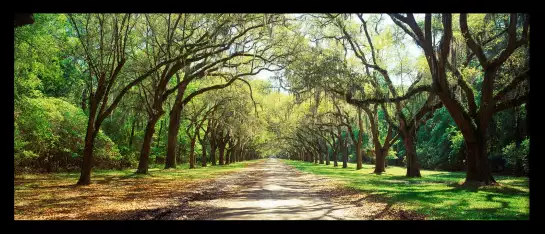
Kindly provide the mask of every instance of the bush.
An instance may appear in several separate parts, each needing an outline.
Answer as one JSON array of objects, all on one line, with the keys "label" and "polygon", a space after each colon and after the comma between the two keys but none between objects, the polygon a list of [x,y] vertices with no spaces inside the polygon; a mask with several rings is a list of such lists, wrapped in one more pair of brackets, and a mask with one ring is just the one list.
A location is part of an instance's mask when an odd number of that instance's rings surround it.
[{"label": "bush", "polygon": [[[15,109],[15,132],[14,156],[15,162],[15,167],[19,169],[27,168],[35,170],[58,171],[59,169],[70,170],[79,168],[83,152],[84,142],[87,124],[87,117],[81,109],[59,98],[45,97],[47,98],[24,98]],[[113,166],[115,162],[121,160],[121,155],[116,145],[103,133],[99,132],[95,141],[94,156],[95,166],[108,168]]]},{"label": "bush", "polygon": [[523,174],[527,175],[529,171],[529,162],[528,158],[529,152],[529,139],[524,139],[518,147],[516,146],[515,142],[512,143],[504,147],[503,152],[506,158],[507,166],[513,170],[515,175],[519,176]]}]

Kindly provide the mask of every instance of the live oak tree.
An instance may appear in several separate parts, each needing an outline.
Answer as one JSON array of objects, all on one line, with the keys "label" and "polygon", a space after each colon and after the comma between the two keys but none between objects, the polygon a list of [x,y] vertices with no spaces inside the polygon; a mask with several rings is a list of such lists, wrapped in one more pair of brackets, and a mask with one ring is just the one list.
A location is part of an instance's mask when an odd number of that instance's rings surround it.
[{"label": "live oak tree", "polygon": [[[193,98],[205,92],[224,88],[232,84],[236,79],[240,80],[246,76],[254,75],[263,70],[273,71],[279,69],[272,66],[275,61],[282,58],[291,53],[296,48],[294,44],[286,49],[286,52],[270,53],[278,47],[279,41],[271,39],[270,30],[278,23],[286,21],[280,15],[235,15],[228,17],[222,17],[220,14],[220,19],[213,26],[218,28],[218,32],[210,35],[206,45],[207,50],[211,50],[212,55],[204,58],[202,62],[198,62],[195,66],[198,71],[185,71],[184,77],[176,87],[178,92],[176,100],[170,113],[169,136],[167,147],[167,161],[165,168],[175,167],[175,146],[177,133],[179,126],[179,116],[183,110],[183,106]],[[218,76],[226,77],[226,83],[202,88],[184,97],[185,87],[194,80],[205,77],[205,73],[211,73],[217,71]],[[224,146],[220,146],[220,153]]]},{"label": "live oak tree", "polygon": [[[429,95],[423,106],[413,114],[409,114],[411,110],[406,108],[408,100],[402,101],[398,98],[404,95],[404,91],[396,89],[393,84],[390,75],[391,71],[383,68],[384,65],[381,65],[378,56],[379,52],[374,46],[367,26],[367,22],[364,18],[362,14],[356,14],[361,24],[367,40],[367,44],[371,53],[371,61],[368,62],[358,40],[355,39],[339,19],[337,23],[355,54],[362,62],[365,67],[367,75],[374,78],[370,80],[375,88],[377,97],[383,97],[390,98],[390,93],[395,102],[395,115],[399,121],[399,125],[396,125],[390,117],[384,103],[380,104],[382,107],[389,125],[397,131],[402,136],[406,151],[407,167],[407,177],[420,177],[420,172],[417,158],[416,158],[415,135],[417,129],[417,125],[428,112],[440,108],[443,103],[433,104],[434,99],[434,95]],[[421,87],[426,88],[426,86],[416,86],[419,82],[422,76],[420,75],[411,85],[406,92],[414,95],[413,91]],[[355,100],[347,94],[347,101],[356,105],[363,102],[360,100]],[[403,73],[403,58],[398,58],[401,63],[401,80]],[[381,86],[387,86],[386,95],[384,95]],[[384,82],[381,85],[378,78],[379,73]],[[372,75],[369,69],[373,69]],[[403,95],[397,95],[401,91]]]},{"label": "live oak tree", "polygon": [[355,169],[362,169],[372,153],[377,174],[385,171],[387,156],[404,157],[407,168],[407,176],[420,176],[419,169],[467,170],[467,183],[495,184],[489,168],[508,170],[516,175],[527,173],[528,122],[526,117],[529,86],[529,17],[524,14],[416,14],[305,14],[34,14],[34,24],[15,27],[14,48],[14,152],[16,169],[53,171],[81,169],[79,185],[90,183],[91,169],[133,168],[139,163],[138,173],[147,173],[149,163],[163,164],[167,169],[188,161],[190,167],[233,163],[269,155],[327,165],[349,167],[349,162],[355,162]]},{"label": "live oak tree", "polygon": [[139,15],[123,14],[94,14],[74,15],[70,14],[69,17],[81,45],[86,63],[89,68],[89,76],[86,81],[89,93],[88,122],[84,149],[82,169],[78,184],[83,185],[89,184],[93,157],[93,147],[95,139],[105,118],[109,116],[129,90],[160,68],[176,60],[166,60],[154,66],[134,78],[132,73],[124,72],[123,68],[127,65],[129,51],[134,50],[134,41],[131,37],[134,33],[133,29],[138,22]]},{"label": "live oak tree", "polygon": [[[466,183],[491,185],[496,183],[490,171],[486,146],[486,133],[493,115],[498,112],[524,103],[527,98],[527,90],[520,95],[512,92],[529,77],[529,69],[527,64],[513,67],[508,62],[517,51],[523,50],[528,45],[529,21],[529,15],[513,13],[509,15],[509,20],[498,24],[494,19],[487,23],[497,30],[484,29],[487,31],[492,31],[494,34],[476,36],[468,27],[467,14],[459,14],[459,24],[462,40],[453,38],[453,25],[452,14],[441,14],[441,20],[443,28],[438,45],[434,43],[437,36],[432,34],[432,14],[425,14],[424,29],[417,22],[413,14],[394,14],[390,15],[395,24],[400,27],[411,37],[424,52],[432,75],[432,90],[440,99],[462,132],[467,150],[467,170]],[[461,67],[467,67],[472,60],[477,60],[483,79],[479,106],[475,100],[475,93],[468,85],[459,69],[457,46],[462,46],[467,49]],[[448,76],[455,76],[454,81],[462,87],[463,98],[466,104],[456,98],[449,85]],[[506,71],[509,67],[516,72],[506,73],[511,77],[508,82],[500,82],[500,71]],[[504,40],[499,45],[491,46],[482,46],[495,40]]]}]

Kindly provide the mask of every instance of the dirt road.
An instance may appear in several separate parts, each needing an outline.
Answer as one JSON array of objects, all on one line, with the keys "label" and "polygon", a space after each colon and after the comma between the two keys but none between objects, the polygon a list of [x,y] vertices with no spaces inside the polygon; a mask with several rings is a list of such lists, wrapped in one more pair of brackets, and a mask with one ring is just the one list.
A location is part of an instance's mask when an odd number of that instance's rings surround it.
[{"label": "dirt road", "polygon": [[387,203],[370,200],[363,194],[350,190],[343,189],[338,183],[323,177],[301,172],[277,159],[267,159],[266,161],[251,165],[245,171],[224,176],[222,179],[216,180],[194,190],[185,195],[178,206],[139,212],[123,219],[158,219],[181,220],[193,219],[206,220],[356,220],[381,219],[414,219],[415,215],[409,215],[405,212],[392,210]]}]

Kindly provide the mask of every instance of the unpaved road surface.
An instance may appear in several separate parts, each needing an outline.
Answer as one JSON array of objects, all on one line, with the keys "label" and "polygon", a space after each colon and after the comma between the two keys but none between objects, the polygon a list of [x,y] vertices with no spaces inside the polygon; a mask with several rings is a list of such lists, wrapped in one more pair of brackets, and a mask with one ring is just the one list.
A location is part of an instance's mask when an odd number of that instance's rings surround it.
[{"label": "unpaved road surface", "polygon": [[265,161],[251,165],[244,171],[227,175],[222,178],[207,183],[184,194],[178,205],[157,209],[140,211],[115,217],[115,219],[131,219],[208,220],[348,220],[385,219],[422,219],[422,217],[412,213],[391,209],[390,205],[355,191],[345,189],[336,182],[323,177],[301,172],[277,159],[268,159]]},{"label": "unpaved road surface", "polygon": [[359,218],[345,211],[351,206],[349,205],[336,204],[321,197],[319,192],[321,187],[316,186],[317,183],[327,183],[324,179],[311,176],[306,176],[298,172],[289,166],[280,162],[276,159],[269,159],[269,160],[253,168],[253,178],[256,182],[240,190],[234,196],[206,201],[206,204],[215,206],[222,209],[213,213],[211,218],[215,219],[238,220],[290,220],[297,219],[302,220],[325,219],[357,219]]}]

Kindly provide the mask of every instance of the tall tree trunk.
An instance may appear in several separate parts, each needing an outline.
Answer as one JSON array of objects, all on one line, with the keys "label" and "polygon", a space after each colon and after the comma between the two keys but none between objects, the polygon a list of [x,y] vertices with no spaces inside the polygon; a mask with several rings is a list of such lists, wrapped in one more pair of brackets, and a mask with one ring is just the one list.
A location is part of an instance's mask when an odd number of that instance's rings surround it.
[{"label": "tall tree trunk", "polygon": [[240,148],[242,148],[237,144],[233,150],[233,154],[232,161],[234,162],[236,162],[240,161],[240,150],[241,152]]},{"label": "tall tree trunk", "polygon": [[[184,94],[187,87],[187,82],[184,81],[182,85],[179,86],[174,104],[169,114],[170,117],[169,124],[167,142],[167,153],[165,165],[165,169],[172,168],[176,168],[176,154],[177,136],[179,131],[181,115],[184,106],[182,104]],[[181,81],[178,75],[176,75],[178,84]]]},{"label": "tall tree trunk", "polygon": [[343,149],[343,144],[341,132],[340,127],[337,127],[338,132],[337,139],[338,137],[337,143],[338,141],[338,146],[337,144],[338,149],[337,154],[336,153],[334,160],[335,158],[334,167],[336,167],[338,166],[338,156],[337,156],[340,152],[342,155]]},{"label": "tall tree trunk", "polygon": [[86,136],[84,150],[83,160],[81,172],[80,177],[77,183],[79,185],[86,185],[90,184],[90,177],[92,165],[93,148],[94,144],[94,139],[90,139],[92,138]]},{"label": "tall tree trunk", "polygon": [[138,168],[136,172],[138,174],[146,174],[148,173],[148,169],[149,157],[151,147],[153,136],[155,130],[155,126],[160,117],[160,115],[155,115],[150,117],[147,124],[143,142],[140,154],[139,163]]},{"label": "tall tree trunk", "polygon": [[220,143],[219,146],[219,165],[224,165],[224,156],[225,148],[226,144],[222,143]]},{"label": "tall tree trunk", "polygon": [[358,143],[356,145],[356,151],[357,165],[356,170],[358,170],[362,169],[362,163],[361,146],[361,141],[362,140],[358,139]]},{"label": "tall tree trunk", "polygon": [[209,141],[210,141],[211,150],[210,151],[210,155],[211,165],[214,166],[216,165],[216,145],[215,140],[212,136]]},{"label": "tall tree trunk", "polygon": [[190,169],[194,169],[195,167],[195,146],[196,140],[194,137],[192,140],[191,138],[190,148],[189,167]]},{"label": "tall tree trunk", "polygon": [[338,165],[338,150],[335,150],[333,155],[334,167],[337,167]]},{"label": "tall tree trunk", "polygon": [[348,140],[346,139],[344,140],[343,159],[343,167],[341,168],[347,168],[348,154]]},{"label": "tall tree trunk", "polygon": [[168,130],[167,145],[167,152],[165,164],[165,169],[172,168],[176,168],[176,154],[177,136],[179,131],[180,123],[180,118],[183,107],[182,105],[177,105],[175,104],[170,112],[170,117]]},{"label": "tall tree trunk", "polygon": [[225,157],[225,165],[229,165],[230,164],[230,160],[232,149],[228,149],[226,154]]},{"label": "tall tree trunk", "polygon": [[91,100],[90,110],[87,127],[85,140],[83,160],[81,168],[81,172],[80,177],[77,183],[79,185],[86,185],[90,184],[90,177],[92,165],[93,150],[94,146],[94,142],[96,134],[95,127],[95,122],[97,107],[95,100]]},{"label": "tall tree trunk", "polygon": [[[178,139],[177,148],[178,148],[176,154],[176,162],[182,162],[182,157],[183,151],[182,153],[183,149],[182,147],[183,145],[181,140],[181,136],[177,137],[180,139]],[[176,165],[175,163],[174,165]]]},{"label": "tall tree trunk", "polygon": [[[155,148],[159,148],[160,144],[160,139],[163,127],[163,125],[164,121],[162,121],[164,120],[160,121],[160,128],[158,134],[156,146]],[[159,157],[160,159],[159,155],[156,155],[155,162],[157,165],[159,162]]]},{"label": "tall tree trunk", "polygon": [[327,151],[325,157],[326,155],[326,163],[324,164],[329,165],[330,165],[330,158],[329,151]]},{"label": "tall tree trunk", "polygon": [[358,170],[362,169],[362,148],[361,150],[363,139],[363,122],[361,116],[361,110],[362,109],[358,108],[358,124],[359,128],[358,135],[358,140],[356,146],[357,167],[356,170]]},{"label": "tall tree trunk", "polygon": [[137,119],[137,116],[135,115],[134,119],[133,119],[131,128],[131,132],[129,140],[129,148],[133,147],[132,146],[134,135],[135,127]]},{"label": "tall tree trunk", "polygon": [[337,155],[337,149],[338,147],[336,145],[336,137],[333,132],[330,132],[330,134],[332,138],[332,147],[331,145],[333,159],[334,163],[334,167],[337,167],[336,159]]},{"label": "tall tree trunk", "polygon": [[371,132],[373,137],[373,143],[375,151],[375,166],[374,173],[379,174],[385,172],[386,161],[385,159],[388,153],[392,136],[392,127],[388,125],[388,131],[383,145],[382,146],[379,140],[378,127],[378,122],[377,107],[376,105],[372,113],[369,108],[363,108],[366,113],[367,113],[369,120],[371,128]]},{"label": "tall tree trunk", "polygon": [[421,177],[420,168],[416,153],[415,140],[414,135],[409,132],[405,131],[403,138],[404,143],[406,152],[407,162],[407,167],[406,176],[409,177]]},{"label": "tall tree trunk", "polygon": [[375,164],[375,168],[374,173],[379,174],[385,172],[385,159],[387,152],[387,151],[385,152],[379,148],[378,151],[376,148],[375,152],[376,156]]},{"label": "tall tree trunk", "polygon": [[491,173],[489,165],[488,160],[486,149],[486,139],[482,133],[477,136],[477,142],[470,142],[466,141],[467,153],[467,174],[465,183],[479,185],[486,185],[497,184]]},{"label": "tall tree trunk", "polygon": [[319,152],[319,164],[324,164],[324,154]]},{"label": "tall tree trunk", "polygon": [[206,151],[206,141],[203,139],[202,143],[201,141],[202,152],[201,165],[202,167],[206,167],[207,166],[206,163],[206,156],[207,158]]}]

